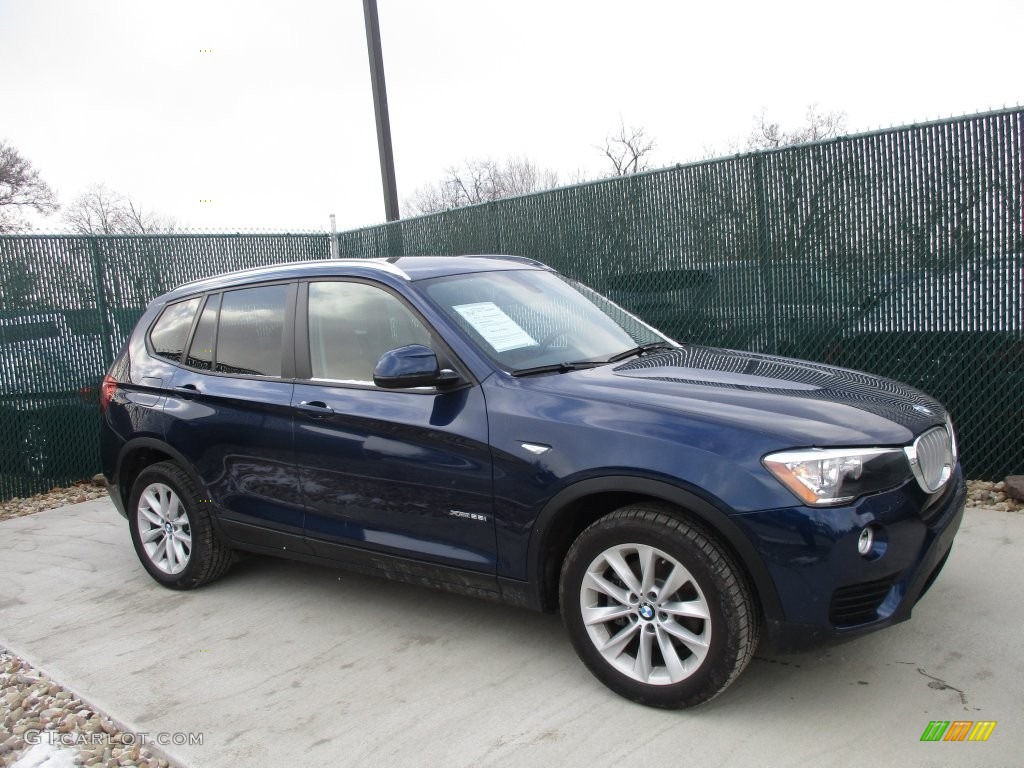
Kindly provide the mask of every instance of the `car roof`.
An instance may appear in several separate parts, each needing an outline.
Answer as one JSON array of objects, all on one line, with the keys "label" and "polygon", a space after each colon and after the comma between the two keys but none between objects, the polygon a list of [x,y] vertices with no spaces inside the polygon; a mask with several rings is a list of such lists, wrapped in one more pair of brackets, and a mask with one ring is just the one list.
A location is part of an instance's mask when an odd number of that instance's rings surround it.
[{"label": "car roof", "polygon": [[425,255],[384,258],[355,258],[316,260],[269,265],[217,275],[184,284],[163,295],[168,298],[259,282],[312,277],[386,275],[390,275],[408,281],[467,273],[504,270],[549,269],[546,265],[530,258],[502,255],[430,256]]}]

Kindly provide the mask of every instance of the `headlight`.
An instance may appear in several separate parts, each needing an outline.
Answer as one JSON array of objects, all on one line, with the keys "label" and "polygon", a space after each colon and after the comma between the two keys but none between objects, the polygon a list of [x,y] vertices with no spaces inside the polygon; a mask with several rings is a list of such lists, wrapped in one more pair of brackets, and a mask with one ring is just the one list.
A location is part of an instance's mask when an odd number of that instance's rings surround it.
[{"label": "headlight", "polygon": [[902,449],[878,448],[860,449],[806,449],[781,452],[765,456],[762,461],[765,467],[804,503],[813,506],[835,505],[851,501],[863,495],[895,487],[910,477],[910,469]]}]

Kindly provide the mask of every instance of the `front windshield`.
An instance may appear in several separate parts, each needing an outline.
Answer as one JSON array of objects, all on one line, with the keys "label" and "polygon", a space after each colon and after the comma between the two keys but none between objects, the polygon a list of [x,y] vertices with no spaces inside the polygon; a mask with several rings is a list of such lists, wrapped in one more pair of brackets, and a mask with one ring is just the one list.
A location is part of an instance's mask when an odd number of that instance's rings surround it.
[{"label": "front windshield", "polygon": [[672,343],[597,293],[556,273],[538,270],[487,271],[425,280],[428,297],[471,338],[483,352],[505,370],[514,372],[550,365],[601,362],[643,345]]}]

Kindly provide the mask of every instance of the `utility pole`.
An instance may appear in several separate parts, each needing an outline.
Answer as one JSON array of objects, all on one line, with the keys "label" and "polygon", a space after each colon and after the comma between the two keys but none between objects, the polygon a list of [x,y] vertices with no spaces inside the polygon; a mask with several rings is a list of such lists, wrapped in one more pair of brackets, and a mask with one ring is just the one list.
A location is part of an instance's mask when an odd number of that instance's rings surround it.
[{"label": "utility pole", "polygon": [[392,143],[382,56],[378,15],[376,0],[363,0],[364,13],[375,114],[386,217],[387,222],[399,220],[399,215]]}]

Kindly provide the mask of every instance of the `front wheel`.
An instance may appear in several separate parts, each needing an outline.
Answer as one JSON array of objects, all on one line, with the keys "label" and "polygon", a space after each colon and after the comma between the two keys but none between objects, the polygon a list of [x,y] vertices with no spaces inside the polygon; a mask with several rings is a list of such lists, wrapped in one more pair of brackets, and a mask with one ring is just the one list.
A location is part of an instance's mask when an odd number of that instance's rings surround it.
[{"label": "front wheel", "polygon": [[173,462],[161,462],[143,470],[134,483],[128,509],[129,525],[134,546],[141,563],[155,580],[169,588],[183,590],[201,586],[223,575],[231,565],[231,551],[219,540],[210,518],[209,502],[204,502],[195,484],[186,472]]},{"label": "front wheel", "polygon": [[574,646],[582,661],[606,686],[628,699],[647,705],[669,708],[691,707],[711,699],[727,687],[749,663],[759,639],[756,610],[751,593],[731,555],[703,528],[675,515],[672,507],[655,504],[635,504],[620,509],[590,525],[574,542],[563,564],[560,588],[561,611]]}]

